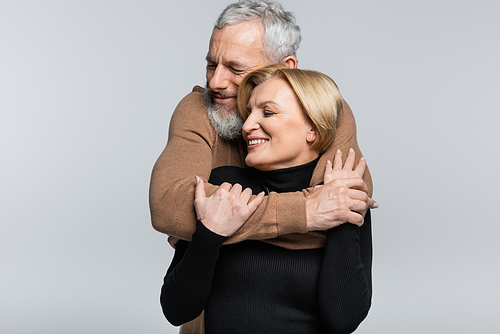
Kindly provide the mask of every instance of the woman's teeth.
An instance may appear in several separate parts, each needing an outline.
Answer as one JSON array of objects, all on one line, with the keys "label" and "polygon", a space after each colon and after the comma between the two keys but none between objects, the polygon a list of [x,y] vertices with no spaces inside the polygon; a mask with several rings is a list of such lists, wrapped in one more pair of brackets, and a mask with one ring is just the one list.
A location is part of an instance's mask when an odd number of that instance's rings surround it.
[{"label": "woman's teeth", "polygon": [[261,139],[257,139],[255,140],[249,140],[248,143],[249,147],[251,145],[255,145],[266,142],[269,140]]}]

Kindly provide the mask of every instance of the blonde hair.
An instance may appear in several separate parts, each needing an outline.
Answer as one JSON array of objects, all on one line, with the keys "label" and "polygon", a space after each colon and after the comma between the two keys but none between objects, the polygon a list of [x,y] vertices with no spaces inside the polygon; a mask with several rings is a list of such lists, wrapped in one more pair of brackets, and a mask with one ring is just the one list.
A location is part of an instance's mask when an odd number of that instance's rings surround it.
[{"label": "blonde hair", "polygon": [[238,108],[241,115],[245,120],[247,117],[247,106],[251,95],[255,87],[268,80],[275,77],[279,77],[288,82],[297,96],[300,102],[302,111],[313,127],[316,132],[316,138],[311,145],[312,149],[322,154],[334,141],[337,120],[343,111],[343,99],[336,84],[331,78],[324,74],[319,72],[310,70],[290,69],[282,64],[277,64],[268,66],[254,71],[250,73],[245,77],[240,85],[238,95]]}]

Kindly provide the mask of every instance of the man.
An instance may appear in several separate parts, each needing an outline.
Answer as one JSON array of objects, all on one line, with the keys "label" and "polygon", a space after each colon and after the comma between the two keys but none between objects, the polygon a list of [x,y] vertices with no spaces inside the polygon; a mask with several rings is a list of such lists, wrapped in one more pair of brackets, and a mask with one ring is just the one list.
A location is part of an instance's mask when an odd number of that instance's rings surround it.
[{"label": "man", "polygon": [[[291,68],[297,67],[296,51],[300,42],[300,31],[292,14],[283,10],[280,4],[263,1],[242,1],[229,5],[220,16],[213,31],[207,56],[206,88],[197,87],[181,101],[172,115],[167,146],[153,168],[150,191],[150,203],[152,223],[156,230],[188,241],[195,230],[196,220],[193,203],[196,175],[207,181],[211,170],[220,166],[244,166],[246,151],[240,136],[242,121],[236,108],[236,98],[239,84],[245,75],[253,70],[269,64],[280,62]],[[325,230],[346,222],[361,225],[364,217],[357,212],[365,212],[368,207],[378,206],[371,200],[372,186],[370,174],[367,170],[362,178],[339,179],[310,191],[280,194],[270,193],[249,220],[225,243],[235,243],[246,239],[263,240],[288,249],[306,249],[324,247]],[[346,153],[352,147],[358,159],[362,156],[356,141],[355,122],[349,107],[345,102],[343,115],[339,118],[335,141],[318,163],[311,182],[311,187],[321,183],[326,162],[339,149]],[[183,327],[181,332],[202,332],[202,321],[195,322]],[[209,197],[218,188],[206,184],[206,192]],[[348,189],[361,190],[352,198],[346,195]]]}]

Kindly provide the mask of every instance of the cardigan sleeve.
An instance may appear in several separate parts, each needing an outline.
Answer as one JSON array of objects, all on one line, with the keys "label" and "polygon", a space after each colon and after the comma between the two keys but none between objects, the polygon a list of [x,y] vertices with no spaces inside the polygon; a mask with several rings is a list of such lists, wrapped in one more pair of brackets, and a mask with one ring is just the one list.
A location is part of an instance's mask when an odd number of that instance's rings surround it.
[{"label": "cardigan sleeve", "polygon": [[371,221],[370,210],[365,217],[365,221],[361,228],[355,225],[347,223],[327,231],[327,242],[319,282],[319,299],[321,314],[325,323],[332,333],[352,333],[366,317],[371,306],[372,288],[371,270],[372,264],[372,252]]},{"label": "cardigan sleeve", "polygon": [[[156,162],[152,170],[149,196],[151,219],[154,228],[161,232],[178,237],[184,240],[190,240],[195,228],[196,216],[193,203],[195,188],[195,175],[207,181],[215,165],[230,165],[244,167],[243,161],[245,153],[242,146],[237,141],[223,142],[216,133],[208,118],[203,103],[200,89],[196,89],[188,95],[179,103],[170,120],[168,143]],[[282,235],[307,232],[305,202],[305,195],[299,192],[287,194],[267,196],[257,210],[234,236],[228,238],[228,243],[233,243],[245,240],[261,240],[272,239]],[[213,194],[219,187],[206,183],[205,188],[207,196]],[[288,206],[289,210],[278,210],[279,204]],[[237,146],[241,146],[241,152],[237,152]]]},{"label": "cardigan sleeve", "polygon": [[[338,149],[340,149],[343,153],[343,163],[345,163],[345,159],[347,158],[349,149],[352,147],[356,154],[355,166],[359,163],[359,159],[363,156],[357,141],[357,134],[355,118],[349,105],[344,100],[343,108],[343,112],[338,119],[334,141],[330,147],[323,153],[314,171],[311,181],[311,187],[323,183],[324,170],[327,160],[333,161],[333,159]],[[373,189],[373,185],[371,175],[367,166],[363,176],[363,179],[368,187],[368,193],[369,197],[372,197]]]},{"label": "cardigan sleeve", "polygon": [[193,236],[192,241],[188,242],[182,240],[178,242],[173,260],[164,279],[164,283],[161,289],[160,302],[164,315],[171,324],[178,326],[194,319],[201,314],[205,307],[211,290],[212,282],[216,264],[219,256],[219,252],[223,242],[227,238],[216,234],[207,229],[202,223],[198,221],[196,231]]},{"label": "cardigan sleeve", "polygon": [[[213,167],[214,156],[224,155],[224,152],[213,151],[219,138],[209,120],[201,98],[202,90],[198,87],[185,97],[178,105],[171,118],[167,145],[156,162],[152,172],[149,195],[152,226],[160,232],[175,236],[188,241],[194,232],[196,217],[193,205],[196,175],[207,181]],[[323,247],[325,237],[320,233],[307,233],[306,207],[306,192],[291,193],[273,194],[267,196],[257,210],[249,219],[226,243],[234,243],[246,240],[270,240],[269,242],[285,248],[301,249]],[[326,160],[331,159],[338,148],[345,152],[352,147],[357,151],[357,157],[361,157],[356,138],[355,121],[348,107],[339,119],[335,141],[323,156],[315,170],[311,185],[319,184],[322,180]],[[216,186],[206,184],[207,197],[217,190]],[[289,242],[288,235],[306,233],[307,237],[296,236]],[[367,183],[371,188],[371,179],[367,170],[364,177]],[[243,158],[244,152],[240,152],[239,160]],[[284,242],[279,236],[287,236]],[[233,162],[238,166],[241,162]]]},{"label": "cardigan sleeve", "polygon": [[[212,149],[215,139],[214,131],[208,120],[204,110],[200,92],[194,91],[189,94],[179,103],[171,117],[167,145],[157,160],[152,170],[149,194],[149,200],[152,224],[155,229],[166,234],[178,237],[184,240],[190,240],[196,228],[196,216],[193,205],[195,184],[195,175],[207,180],[212,169]],[[206,185],[207,194],[214,191],[212,186]]]}]

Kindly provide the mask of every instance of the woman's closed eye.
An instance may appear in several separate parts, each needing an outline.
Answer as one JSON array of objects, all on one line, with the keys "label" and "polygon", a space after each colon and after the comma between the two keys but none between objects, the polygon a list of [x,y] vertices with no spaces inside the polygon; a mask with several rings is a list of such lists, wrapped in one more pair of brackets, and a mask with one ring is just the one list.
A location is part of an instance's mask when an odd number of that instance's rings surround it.
[{"label": "woman's closed eye", "polygon": [[263,113],[265,117],[269,117],[276,114],[275,112],[268,110],[264,110]]}]

